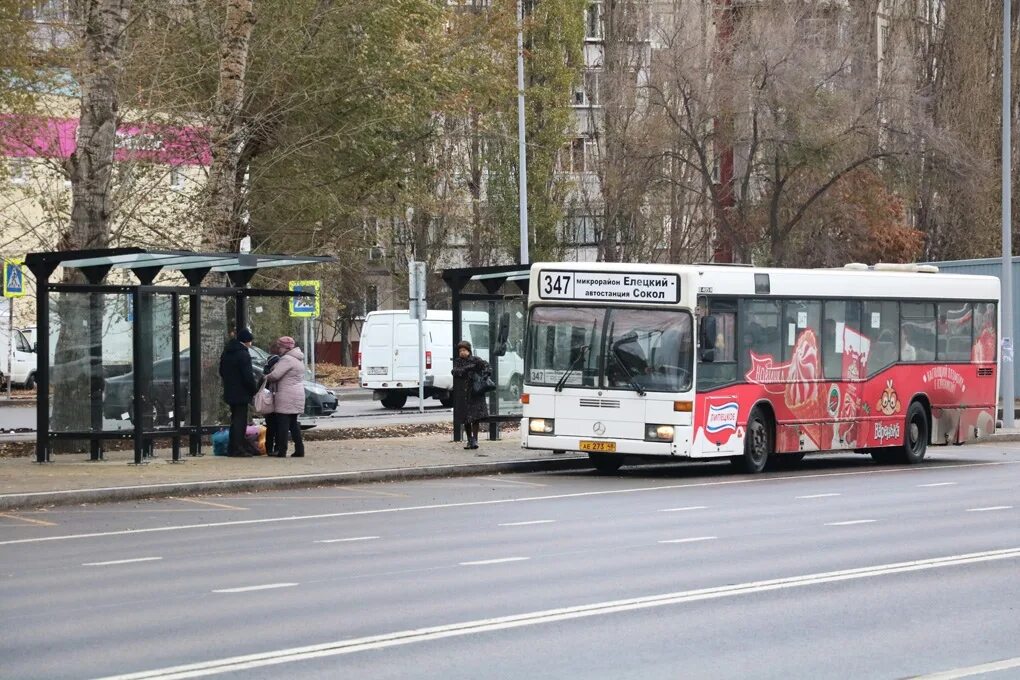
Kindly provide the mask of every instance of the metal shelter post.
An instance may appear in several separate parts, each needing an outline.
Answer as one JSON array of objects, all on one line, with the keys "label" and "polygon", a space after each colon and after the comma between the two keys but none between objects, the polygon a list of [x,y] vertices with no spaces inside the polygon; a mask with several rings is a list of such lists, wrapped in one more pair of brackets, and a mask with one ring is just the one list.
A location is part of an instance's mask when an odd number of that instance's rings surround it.
[{"label": "metal shelter post", "polygon": [[51,263],[29,261],[29,267],[36,279],[37,291],[36,317],[37,327],[36,342],[37,364],[36,463],[50,462],[50,431],[49,427],[50,405],[50,349],[49,326],[49,278],[56,269],[56,265]]}]

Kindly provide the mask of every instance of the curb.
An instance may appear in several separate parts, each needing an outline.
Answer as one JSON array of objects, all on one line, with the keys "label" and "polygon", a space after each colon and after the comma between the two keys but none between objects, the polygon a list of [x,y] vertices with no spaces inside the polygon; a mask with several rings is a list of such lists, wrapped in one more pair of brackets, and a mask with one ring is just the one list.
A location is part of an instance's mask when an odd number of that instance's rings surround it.
[{"label": "curb", "polygon": [[441,465],[343,472],[332,472],[274,477],[260,477],[194,482],[21,493],[0,495],[0,512],[34,507],[135,500],[216,493],[286,489],[335,484],[358,484],[387,481],[399,481],[499,473],[517,473],[582,469],[592,467],[586,456],[551,459]]}]

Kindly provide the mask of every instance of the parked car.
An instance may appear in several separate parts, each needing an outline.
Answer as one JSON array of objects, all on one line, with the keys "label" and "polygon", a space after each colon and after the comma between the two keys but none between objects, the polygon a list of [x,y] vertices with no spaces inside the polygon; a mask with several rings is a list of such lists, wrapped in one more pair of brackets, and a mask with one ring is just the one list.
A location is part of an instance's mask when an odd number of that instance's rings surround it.
[{"label": "parked car", "polygon": [[[154,362],[153,366],[151,395],[154,419],[157,426],[165,426],[171,422],[170,414],[173,409],[173,366],[171,357]],[[130,420],[132,413],[133,371],[125,374],[106,379],[104,393],[104,418],[121,420],[126,413]],[[310,372],[306,372],[304,384],[305,390],[305,416],[330,415],[337,409],[337,397],[333,391],[318,383],[312,381]],[[184,408],[183,417],[187,417],[189,403],[190,352],[185,349],[179,356],[182,388],[181,401]],[[261,383],[264,368],[269,354],[256,347],[250,347],[250,352],[256,381]],[[218,394],[203,397],[219,400],[222,395]]]},{"label": "parked car", "polygon": [[[37,359],[34,347],[21,330],[14,329],[10,333],[6,327],[0,327],[0,381],[0,385],[6,385],[6,381],[11,378],[14,385],[30,389],[34,389],[37,369]],[[8,364],[9,360],[11,364],[10,377],[8,375]]]}]

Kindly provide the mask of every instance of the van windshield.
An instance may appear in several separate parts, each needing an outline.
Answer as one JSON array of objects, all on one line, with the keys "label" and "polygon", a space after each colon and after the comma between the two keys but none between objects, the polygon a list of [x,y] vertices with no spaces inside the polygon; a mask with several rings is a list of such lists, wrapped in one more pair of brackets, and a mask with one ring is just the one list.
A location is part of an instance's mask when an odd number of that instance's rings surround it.
[{"label": "van windshield", "polygon": [[660,310],[617,308],[540,306],[532,309],[526,363],[529,384],[554,385],[565,378],[563,385],[609,389],[632,390],[639,386],[648,392],[681,392],[689,390],[692,384],[693,339],[691,314],[683,310]]}]

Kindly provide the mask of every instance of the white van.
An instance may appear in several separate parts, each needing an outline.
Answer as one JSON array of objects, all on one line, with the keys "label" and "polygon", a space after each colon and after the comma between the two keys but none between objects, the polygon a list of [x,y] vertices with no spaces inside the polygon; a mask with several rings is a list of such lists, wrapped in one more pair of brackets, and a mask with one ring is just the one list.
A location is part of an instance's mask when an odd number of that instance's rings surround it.
[{"label": "white van", "polygon": [[33,346],[19,329],[8,331],[6,324],[0,323],[0,373],[3,377],[0,383],[5,385],[8,378],[8,366],[11,365],[10,376],[14,384],[32,390],[35,386],[35,380],[37,369],[37,358]]},{"label": "white van", "polygon": [[[362,388],[373,390],[373,398],[380,401],[385,408],[401,409],[409,396],[417,396],[419,367],[418,352],[417,321],[410,318],[407,309],[369,312],[362,329],[358,355],[359,381]],[[425,360],[424,396],[437,399],[445,406],[452,406],[452,359],[453,335],[452,312],[447,310],[429,310],[423,325]],[[519,398],[523,380],[523,360],[517,352],[509,352],[499,358],[499,381],[502,389],[512,399]],[[489,361],[488,334],[488,315],[483,312],[464,312],[464,323],[476,354],[484,360]]]}]

